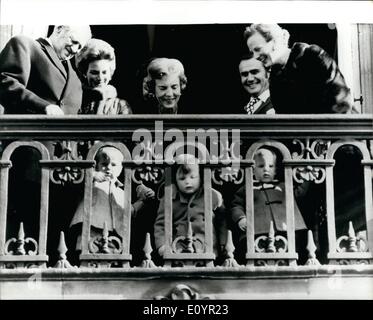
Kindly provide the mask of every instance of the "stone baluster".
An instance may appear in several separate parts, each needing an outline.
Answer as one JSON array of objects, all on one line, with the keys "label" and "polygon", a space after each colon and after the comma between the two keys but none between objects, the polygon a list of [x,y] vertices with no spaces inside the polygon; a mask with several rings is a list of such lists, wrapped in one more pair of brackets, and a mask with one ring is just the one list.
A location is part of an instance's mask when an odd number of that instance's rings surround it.
[{"label": "stone baluster", "polygon": [[156,267],[154,263],[151,258],[151,253],[153,250],[151,244],[150,238],[150,234],[148,233],[147,232],[145,243],[143,248],[145,259],[142,261],[141,266],[141,267],[146,268],[152,268]]},{"label": "stone baluster", "polygon": [[21,222],[20,225],[18,233],[18,235],[16,243],[16,248],[14,254],[17,255],[25,255],[26,253],[24,246],[25,244],[25,235],[24,231],[23,222]]},{"label": "stone baluster", "polygon": [[320,265],[320,263],[316,257],[316,255],[315,253],[317,248],[314,242],[312,230],[308,230],[308,233],[307,244],[306,248],[308,252],[308,259],[305,264],[308,265]]},{"label": "stone baluster", "polygon": [[229,230],[227,232],[227,242],[225,246],[226,254],[226,258],[222,265],[225,267],[235,267],[240,266],[234,258],[234,253],[235,249],[232,238],[232,232],[233,231]]},{"label": "stone baluster", "polygon": [[193,242],[193,234],[192,225],[190,221],[188,221],[187,234],[185,239],[186,247],[185,252],[190,253],[194,253]]},{"label": "stone baluster", "polygon": [[[66,253],[68,250],[66,245],[65,240],[64,232],[62,231],[61,230],[60,235],[59,244],[57,249],[59,253],[59,259],[54,267],[55,268],[73,268],[73,267],[69,262],[67,259],[66,254]],[[75,268],[77,267],[75,266],[74,266]]]},{"label": "stone baluster", "polygon": [[103,253],[110,253],[109,246],[108,248],[109,240],[108,238],[109,234],[108,229],[106,221],[105,220],[102,234],[101,245],[101,250],[99,250]]},{"label": "stone baluster", "polygon": [[356,252],[358,251],[357,244],[357,240],[355,232],[353,226],[352,221],[349,221],[348,238],[348,243],[349,243],[347,251],[352,252]]},{"label": "stone baluster", "polygon": [[275,241],[275,234],[274,230],[273,221],[271,221],[267,240],[267,247],[266,252],[270,252],[272,253],[276,252]]}]

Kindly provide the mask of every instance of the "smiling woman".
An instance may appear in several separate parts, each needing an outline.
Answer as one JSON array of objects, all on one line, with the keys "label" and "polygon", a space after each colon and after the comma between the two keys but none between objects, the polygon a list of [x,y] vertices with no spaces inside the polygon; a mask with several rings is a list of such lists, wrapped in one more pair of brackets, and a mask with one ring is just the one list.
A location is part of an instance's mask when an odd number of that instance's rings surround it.
[{"label": "smiling woman", "polygon": [[147,69],[148,73],[147,77],[144,79],[145,83],[145,95],[151,98],[155,98],[158,104],[158,113],[163,114],[176,114],[179,112],[178,105],[182,91],[186,88],[187,79],[184,72],[184,68],[180,61],[176,59],[161,58],[157,58],[151,61]]},{"label": "smiling woman", "polygon": [[114,49],[110,44],[102,40],[96,39],[91,39],[88,42],[76,57],[76,64],[81,76],[83,84],[83,100],[80,114],[104,114],[108,115],[123,114],[132,114],[131,109],[126,101],[117,97],[117,92],[114,86],[109,84],[116,67],[116,63]]},{"label": "smiling woman", "polygon": [[88,85],[93,88],[100,87],[102,87],[108,84],[111,78],[111,61],[107,60],[97,60],[90,63],[89,63],[86,76]]}]

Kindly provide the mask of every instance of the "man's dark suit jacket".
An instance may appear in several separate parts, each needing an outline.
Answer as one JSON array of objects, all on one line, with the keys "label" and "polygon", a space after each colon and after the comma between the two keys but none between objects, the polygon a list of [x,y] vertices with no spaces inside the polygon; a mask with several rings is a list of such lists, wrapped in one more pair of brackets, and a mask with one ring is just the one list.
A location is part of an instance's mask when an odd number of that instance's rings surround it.
[{"label": "man's dark suit jacket", "polygon": [[255,110],[254,114],[266,114],[269,110],[273,108],[273,107],[270,96],[265,102],[264,102]]},{"label": "man's dark suit jacket", "polygon": [[4,107],[6,114],[45,114],[45,107],[50,104],[55,104],[59,105],[65,114],[76,114],[81,106],[82,94],[81,83],[71,65],[70,60],[66,63],[68,71],[65,68],[57,56],[52,46],[44,39],[33,40],[24,36],[16,36],[11,39],[0,54],[0,102]]}]

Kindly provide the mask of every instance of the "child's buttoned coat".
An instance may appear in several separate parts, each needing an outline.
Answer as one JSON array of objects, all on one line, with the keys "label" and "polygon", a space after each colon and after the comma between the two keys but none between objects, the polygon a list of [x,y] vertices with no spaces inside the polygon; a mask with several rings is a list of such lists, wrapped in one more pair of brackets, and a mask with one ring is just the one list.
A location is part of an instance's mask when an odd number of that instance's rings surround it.
[{"label": "child's buttoned coat", "polygon": [[[260,187],[254,189],[254,229],[255,235],[264,234],[268,234],[271,220],[272,222],[273,220],[275,231],[287,231],[285,199],[285,187],[283,183],[279,184],[279,185],[267,188]],[[245,208],[246,201],[245,200],[245,186],[243,186],[235,194],[232,204],[232,218],[235,223],[238,223],[240,219],[246,217]],[[305,223],[294,198],[294,225],[296,231],[306,229]],[[240,236],[240,240],[247,235],[243,232]]]},{"label": "child's buttoned coat", "polygon": [[[205,226],[204,193],[203,186],[189,199],[184,196],[177,189],[174,184],[172,187],[172,200],[173,218],[172,222],[173,226],[173,240],[180,236],[186,236],[189,220],[191,223],[194,237],[198,239],[203,243],[205,242]],[[211,189],[212,193],[213,240],[215,250],[217,245],[224,245],[226,242],[226,235],[227,231],[226,227],[225,210],[223,203],[222,195],[214,189]],[[154,227],[155,244],[157,249],[165,244],[164,219],[165,212],[164,197],[160,199],[160,203]]]}]

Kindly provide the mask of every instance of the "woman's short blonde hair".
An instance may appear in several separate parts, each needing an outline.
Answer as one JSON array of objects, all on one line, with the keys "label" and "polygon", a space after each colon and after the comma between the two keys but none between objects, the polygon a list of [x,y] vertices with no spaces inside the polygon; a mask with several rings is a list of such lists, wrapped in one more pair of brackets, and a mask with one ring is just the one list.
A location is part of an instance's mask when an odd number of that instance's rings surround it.
[{"label": "woman's short blonde hair", "polygon": [[245,43],[253,34],[258,33],[263,36],[266,41],[268,42],[272,40],[277,44],[280,45],[288,46],[290,36],[289,32],[285,29],[281,28],[278,24],[252,24],[246,28],[244,32],[244,37]]},{"label": "woman's short blonde hair", "polygon": [[174,73],[178,74],[180,81],[180,87],[182,91],[186,88],[187,80],[185,73],[184,68],[182,64],[179,60],[175,59],[165,58],[154,58],[149,64],[147,68],[147,74],[144,79],[143,84],[143,94],[145,99],[148,99],[154,97],[155,91],[155,80],[164,78],[170,74]]},{"label": "woman's short blonde hair", "polygon": [[112,76],[116,68],[116,62],[114,48],[110,44],[105,41],[99,39],[91,38],[82,49],[76,56],[76,65],[81,75],[86,75],[88,68],[90,62],[101,60],[107,60],[110,62],[110,66],[111,76]]}]

